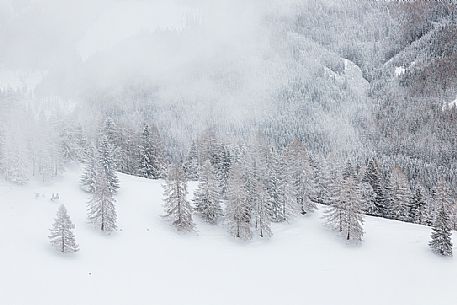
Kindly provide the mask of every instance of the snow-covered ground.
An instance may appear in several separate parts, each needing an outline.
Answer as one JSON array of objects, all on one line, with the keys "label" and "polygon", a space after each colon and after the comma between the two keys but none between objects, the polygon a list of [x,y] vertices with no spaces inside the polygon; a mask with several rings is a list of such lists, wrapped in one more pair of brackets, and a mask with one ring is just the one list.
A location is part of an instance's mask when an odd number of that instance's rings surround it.
[{"label": "snow-covered ground", "polygon": [[[120,175],[121,188],[118,197],[118,209],[119,231],[111,235],[102,234],[86,222],[86,203],[88,196],[79,189],[79,170],[66,172],[64,179],[51,185],[32,184],[24,187],[0,184],[0,304],[10,305],[69,304],[91,305],[116,304],[198,305],[289,304],[348,304],[449,305],[457,303],[456,290],[457,263],[455,259],[440,258],[428,250],[429,228],[415,225],[373,218],[366,218],[366,234],[364,242],[360,246],[349,245],[322,225],[321,212],[308,217],[302,217],[292,224],[274,225],[274,237],[269,241],[257,240],[245,243],[234,240],[226,233],[223,226],[214,227],[197,222],[198,234],[178,235],[161,217],[162,182]],[[81,250],[77,253],[63,256],[51,249],[47,236],[59,204],[50,200],[51,194],[58,192],[76,226],[75,233]]]}]

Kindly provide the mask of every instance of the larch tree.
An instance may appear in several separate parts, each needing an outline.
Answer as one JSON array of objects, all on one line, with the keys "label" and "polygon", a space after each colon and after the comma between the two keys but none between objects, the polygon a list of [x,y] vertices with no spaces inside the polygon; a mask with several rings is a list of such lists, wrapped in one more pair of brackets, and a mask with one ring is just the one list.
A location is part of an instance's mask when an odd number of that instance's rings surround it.
[{"label": "larch tree", "polygon": [[252,218],[250,202],[245,187],[242,167],[239,163],[235,163],[232,167],[230,173],[227,190],[227,198],[225,214],[225,220],[229,233],[235,237],[245,240],[248,240],[252,238],[251,224]]},{"label": "larch tree", "polygon": [[342,180],[340,193],[338,197],[332,204],[327,211],[325,217],[329,226],[338,231],[348,240],[362,240],[363,232],[362,204],[363,200],[361,192],[353,175],[349,175]]},{"label": "larch tree", "polygon": [[91,199],[88,203],[88,218],[90,222],[96,225],[99,225],[101,231],[110,232],[117,229],[117,215],[115,207],[115,200],[113,191],[105,170],[102,165],[97,165],[95,179],[94,192]]},{"label": "larch tree", "polygon": [[195,226],[192,216],[193,209],[186,198],[187,194],[187,186],[185,178],[185,174],[183,168],[179,163],[174,165],[170,165],[164,187],[164,205],[165,213],[164,217],[171,220],[172,225],[175,226],[178,231],[193,231]]},{"label": "larch tree", "polygon": [[216,175],[216,171],[208,159],[203,165],[200,172],[199,179],[199,183],[197,188],[194,194],[193,202],[195,207],[195,211],[207,222],[211,224],[217,224],[219,220],[223,213],[221,205],[221,194],[219,186],[219,182]]},{"label": "larch tree", "polygon": [[433,252],[445,256],[452,256],[452,241],[451,237],[452,233],[451,228],[451,223],[448,212],[444,204],[442,204],[436,217],[436,219],[432,229],[431,238],[429,245]]},{"label": "larch tree", "polygon": [[252,216],[255,230],[260,237],[265,238],[270,238],[273,234],[271,228],[271,222],[269,216],[269,211],[270,207],[268,201],[266,190],[263,183],[255,176],[252,187],[254,191],[252,195],[254,196],[252,199]]},{"label": "larch tree", "polygon": [[288,182],[292,184],[293,194],[292,194],[296,201],[301,214],[305,215],[305,214],[313,212],[317,207],[312,200],[312,198],[315,192],[314,179],[314,174],[309,157],[308,153],[302,142],[295,138],[287,147],[284,153],[284,157],[286,164],[286,170],[290,180]]},{"label": "larch tree", "polygon": [[78,251],[80,247],[76,244],[75,237],[73,231],[75,227],[70,218],[64,205],[61,205],[57,212],[57,216],[53,225],[50,231],[49,239],[53,247],[54,247],[59,251],[63,253],[69,253]]}]

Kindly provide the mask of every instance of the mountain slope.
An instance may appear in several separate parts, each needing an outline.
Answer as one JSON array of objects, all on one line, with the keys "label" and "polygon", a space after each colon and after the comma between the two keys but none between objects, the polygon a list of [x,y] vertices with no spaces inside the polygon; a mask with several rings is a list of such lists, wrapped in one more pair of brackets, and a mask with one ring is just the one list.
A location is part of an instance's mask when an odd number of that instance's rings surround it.
[{"label": "mountain slope", "polygon": [[[321,206],[318,213],[309,217],[302,217],[291,224],[274,225],[274,237],[267,241],[259,240],[243,243],[233,240],[225,231],[223,226],[213,227],[197,222],[198,234],[178,235],[161,217],[161,182],[120,175],[121,187],[118,199],[119,231],[109,236],[100,233],[86,222],[85,212],[87,197],[78,187],[80,170],[74,170],[67,173],[62,181],[46,186],[36,184],[24,187],[0,184],[0,238],[2,245],[0,288],[0,304],[20,304],[67,304],[298,304],[368,304],[398,304],[454,304],[455,279],[457,264],[454,259],[444,259],[433,255],[427,246],[430,228],[375,218],[366,218],[366,234],[364,242],[360,246],[348,245],[323,226]],[[81,250],[73,255],[62,256],[54,251],[48,243],[47,236],[58,206],[56,202],[50,202],[51,193],[60,193],[60,202],[65,204],[76,227],[75,234]]]}]

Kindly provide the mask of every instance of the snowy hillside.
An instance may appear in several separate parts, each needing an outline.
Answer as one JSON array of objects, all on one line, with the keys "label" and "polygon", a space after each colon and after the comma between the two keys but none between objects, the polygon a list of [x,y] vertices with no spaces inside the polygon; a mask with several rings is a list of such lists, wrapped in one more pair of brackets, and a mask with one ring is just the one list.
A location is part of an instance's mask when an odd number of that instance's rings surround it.
[{"label": "snowy hillside", "polygon": [[[66,172],[64,179],[51,185],[32,184],[26,187],[0,184],[0,238],[2,245],[0,267],[0,304],[14,305],[19,304],[84,304],[194,304],[199,305],[228,304],[232,305],[255,304],[415,304],[455,304],[455,277],[457,273],[457,261],[435,256],[427,247],[430,231],[427,227],[368,217],[365,224],[366,236],[360,246],[349,245],[323,226],[321,207],[318,213],[308,217],[301,217],[291,224],[281,224],[273,226],[274,236],[269,240],[256,240],[244,243],[232,239],[223,227],[211,228],[197,220],[198,234],[179,235],[161,218],[162,182],[120,175],[121,188],[119,192],[117,205],[119,230],[111,235],[103,235],[86,222],[87,195],[79,189],[79,169]],[[81,250],[75,254],[59,255],[49,245],[47,236],[59,204],[50,200],[51,194],[59,192],[59,203],[64,203],[76,227],[75,232]]]}]

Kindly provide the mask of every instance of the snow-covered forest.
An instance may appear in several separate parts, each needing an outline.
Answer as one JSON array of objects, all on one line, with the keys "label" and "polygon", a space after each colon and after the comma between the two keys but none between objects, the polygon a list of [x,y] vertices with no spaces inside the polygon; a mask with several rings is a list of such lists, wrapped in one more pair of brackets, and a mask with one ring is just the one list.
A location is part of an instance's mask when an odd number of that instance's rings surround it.
[{"label": "snow-covered forest", "polygon": [[[457,263],[453,262],[452,232],[457,229],[457,5],[454,1],[280,0],[116,1],[0,0],[0,212],[1,234],[8,242],[5,258],[21,265],[19,249],[33,253],[45,243],[53,250],[37,256],[60,267],[80,260],[88,271],[95,263],[86,257],[122,248],[123,242],[152,255],[146,259],[131,249],[121,252],[139,257],[138,266],[157,259],[147,246],[184,252],[169,257],[184,260],[185,246],[190,248],[190,258],[198,257],[195,268],[168,260],[164,252],[157,256],[168,265],[147,276],[136,268],[127,276],[157,283],[168,271],[188,282],[197,279],[201,288],[213,279],[187,274],[201,269],[206,256],[222,254],[207,244],[220,245],[241,261],[225,271],[233,282],[238,276],[247,276],[243,254],[253,267],[252,281],[273,287],[264,280],[301,281],[300,287],[311,287],[314,280],[329,288],[357,290],[356,283],[323,282],[324,276],[345,280],[341,272],[350,272],[344,261],[320,252],[338,251],[353,264],[361,263],[367,268],[387,267],[381,272],[384,281],[416,268],[437,281],[428,292],[436,298],[421,295],[417,278],[398,277],[396,281],[412,281],[403,289],[368,303],[393,304],[396,293],[400,304],[454,304],[455,297],[447,293],[448,270],[457,271]],[[224,304],[224,292],[208,284],[214,290],[199,301],[148,296],[147,289],[130,299],[118,293],[97,302],[81,297],[62,304],[120,304],[134,300],[131,304]],[[288,278],[286,270],[298,261],[318,260],[321,254],[335,267],[323,276],[318,269],[298,267],[305,274]],[[232,291],[227,304],[255,304],[255,292],[245,290]],[[27,304],[31,300],[0,293],[0,304]],[[47,226],[47,234],[14,235],[14,230],[35,231],[33,224]],[[6,277],[26,276],[32,270],[6,268]],[[268,293],[257,299],[265,304],[281,302],[280,296]],[[319,298],[313,291],[310,304],[337,304],[329,297]],[[307,300],[293,293],[282,299],[286,304],[298,304]],[[365,304],[353,300],[345,290],[340,304]],[[216,278],[223,276],[217,269],[203,269],[202,274]],[[49,295],[34,300],[40,304],[59,304]],[[79,274],[73,285],[88,285],[86,274]],[[299,245],[295,253],[294,241],[316,247],[309,253]],[[19,218],[26,215],[31,227],[19,228]],[[354,267],[357,274],[373,279],[375,275]],[[405,251],[394,264],[390,251]],[[277,293],[286,293],[297,284],[280,286]],[[270,261],[262,257],[258,247],[267,247]],[[376,297],[369,288],[363,295],[365,301]],[[419,263],[406,267],[400,263],[417,258]],[[191,291],[184,283],[176,283],[176,290]],[[129,268],[112,266],[121,270],[115,277],[122,277]],[[226,289],[242,286],[223,280]],[[0,287],[9,281],[0,274]],[[395,242],[382,237],[384,230]],[[305,279],[308,271],[317,278]],[[161,232],[150,242],[148,236]],[[125,264],[113,257],[111,263]],[[31,247],[21,248],[26,239]],[[210,252],[196,252],[198,246]],[[256,292],[268,288],[253,286]],[[106,277],[105,269],[95,268]],[[70,275],[78,268],[72,265]]]}]

